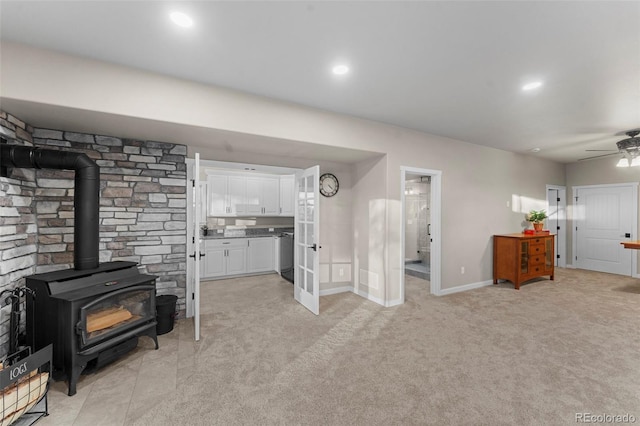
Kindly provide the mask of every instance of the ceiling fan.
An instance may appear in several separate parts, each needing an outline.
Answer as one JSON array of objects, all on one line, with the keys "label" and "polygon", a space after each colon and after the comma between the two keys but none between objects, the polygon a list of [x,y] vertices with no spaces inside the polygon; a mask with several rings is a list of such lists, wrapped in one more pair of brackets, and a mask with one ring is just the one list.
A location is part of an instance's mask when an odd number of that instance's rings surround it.
[{"label": "ceiling fan", "polygon": [[616,166],[621,167],[640,166],[640,138],[636,136],[640,135],[640,130],[635,129],[625,132],[628,138],[621,140],[616,143],[618,150],[597,150],[593,149],[585,151],[595,152],[596,151],[615,151],[611,153],[593,156],[579,159],[578,161],[581,161],[615,155],[622,155],[622,157]]}]

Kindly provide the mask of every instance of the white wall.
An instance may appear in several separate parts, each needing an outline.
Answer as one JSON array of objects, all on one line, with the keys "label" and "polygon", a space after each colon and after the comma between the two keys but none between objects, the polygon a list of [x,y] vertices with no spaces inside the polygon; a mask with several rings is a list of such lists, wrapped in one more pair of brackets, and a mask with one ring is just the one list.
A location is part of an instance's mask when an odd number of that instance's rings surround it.
[{"label": "white wall", "polygon": [[[58,105],[114,115],[147,119],[149,128],[158,123],[179,123],[186,143],[207,128],[269,137],[264,142],[277,145],[277,138],[297,142],[301,153],[310,142],[308,154],[318,145],[386,153],[386,157],[358,162],[353,173],[352,192],[353,265],[354,285],[369,296],[382,300],[397,300],[400,295],[400,277],[403,272],[401,252],[400,166],[442,170],[442,289],[490,280],[492,275],[492,234],[522,231],[524,211],[544,204],[546,184],[565,185],[564,166],[556,163],[440,137],[389,125],[326,112],[268,99],[89,60],[77,58],[3,42],[0,79],[3,97],[44,104]],[[211,141],[211,152],[229,151],[229,155],[239,155],[233,147]],[[466,274],[460,274],[460,266],[465,266]],[[246,148],[242,158],[251,155]]]},{"label": "white wall", "polygon": [[[640,182],[640,167],[618,168],[616,165],[620,158],[618,155],[599,159],[573,163],[566,165],[567,207],[568,224],[567,249],[568,263],[572,265],[573,253],[573,231],[574,227],[572,219],[573,217],[573,201],[574,197],[572,187],[576,186],[610,184]],[[632,239],[640,241],[640,236],[636,235]],[[640,251],[638,251],[638,259],[640,262]],[[639,220],[639,230],[640,228],[640,218]]]}]

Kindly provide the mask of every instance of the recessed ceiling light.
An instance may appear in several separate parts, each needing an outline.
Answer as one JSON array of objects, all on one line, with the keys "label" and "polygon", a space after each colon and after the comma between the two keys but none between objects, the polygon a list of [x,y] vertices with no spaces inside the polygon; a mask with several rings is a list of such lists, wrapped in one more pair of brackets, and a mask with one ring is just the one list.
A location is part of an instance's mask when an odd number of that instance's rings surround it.
[{"label": "recessed ceiling light", "polygon": [[535,81],[525,84],[526,85],[522,86],[522,90],[525,91],[530,91],[541,87],[543,83],[540,81]]},{"label": "recessed ceiling light", "polygon": [[538,153],[536,152],[540,152],[541,149],[537,147],[532,149],[531,148],[531,152]]},{"label": "recessed ceiling light", "polygon": [[338,75],[344,75],[348,73],[349,71],[349,67],[346,65],[337,65],[332,68],[332,70],[333,74]]},{"label": "recessed ceiling light", "polygon": [[187,28],[193,26],[193,21],[189,16],[184,13],[180,12],[172,12],[170,15],[171,20],[176,24],[179,26]]}]

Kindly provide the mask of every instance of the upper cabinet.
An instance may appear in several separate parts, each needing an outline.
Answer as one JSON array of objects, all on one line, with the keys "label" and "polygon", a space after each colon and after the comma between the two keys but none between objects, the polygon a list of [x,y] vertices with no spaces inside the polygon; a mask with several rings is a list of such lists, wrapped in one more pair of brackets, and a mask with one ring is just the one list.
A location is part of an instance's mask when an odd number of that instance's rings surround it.
[{"label": "upper cabinet", "polygon": [[[293,186],[294,182],[293,175],[289,176],[260,175],[254,174],[250,175],[230,172],[207,172],[208,202],[208,216],[218,217],[223,216],[293,216]],[[283,178],[285,182],[283,192]]]},{"label": "upper cabinet", "polygon": [[295,175],[284,175],[280,177],[280,216],[294,216],[294,204],[295,196],[294,192],[295,186]]},{"label": "upper cabinet", "polygon": [[263,215],[274,216],[279,215],[280,204],[279,191],[279,177],[263,176],[252,176],[246,178],[247,196],[247,215]]}]

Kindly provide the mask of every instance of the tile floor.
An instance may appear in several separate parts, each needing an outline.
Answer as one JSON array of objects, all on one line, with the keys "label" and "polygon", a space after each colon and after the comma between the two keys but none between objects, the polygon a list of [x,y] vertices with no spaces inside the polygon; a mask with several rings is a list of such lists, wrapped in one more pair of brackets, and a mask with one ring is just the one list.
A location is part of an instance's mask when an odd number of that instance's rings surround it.
[{"label": "tile floor", "polygon": [[37,424],[42,426],[53,425],[117,425],[132,424],[137,418],[139,414],[154,406],[158,398],[176,391],[178,379],[177,370],[188,365],[186,361],[193,350],[193,324],[191,320],[178,320],[172,332],[158,337],[160,349],[154,350],[154,342],[149,337],[141,337],[137,348],[125,356],[94,374],[81,376],[77,389],[77,394],[71,397],[67,396],[67,387],[65,382],[52,382],[48,395],[49,411],[50,415],[41,419]]}]

